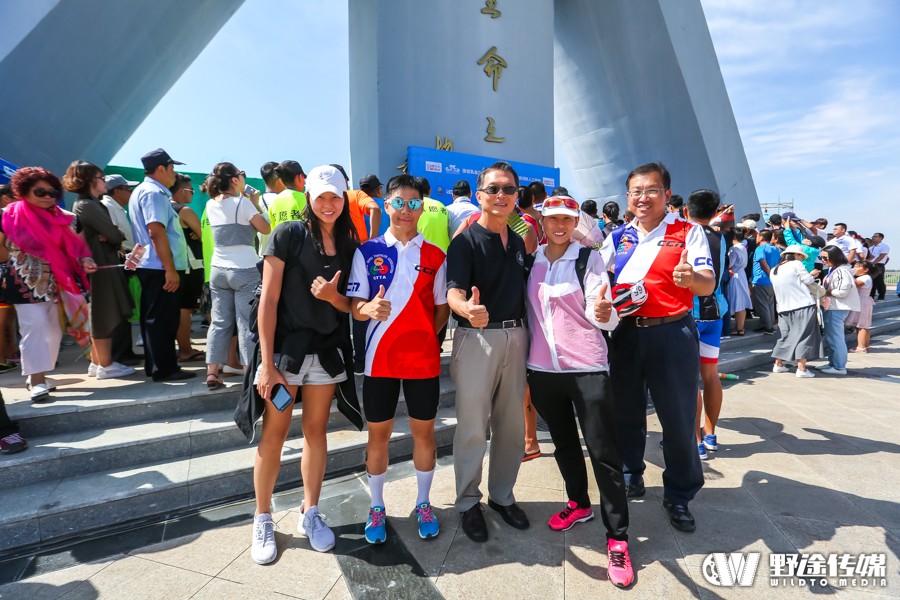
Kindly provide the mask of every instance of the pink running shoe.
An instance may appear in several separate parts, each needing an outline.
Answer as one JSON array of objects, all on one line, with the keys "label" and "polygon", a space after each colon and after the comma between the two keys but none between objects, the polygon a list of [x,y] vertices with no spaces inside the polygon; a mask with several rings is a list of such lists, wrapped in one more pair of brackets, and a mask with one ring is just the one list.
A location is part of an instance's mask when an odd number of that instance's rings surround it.
[{"label": "pink running shoe", "polygon": [[626,588],[634,581],[634,575],[628,551],[628,542],[608,539],[608,578],[613,585],[620,588]]},{"label": "pink running shoe", "polygon": [[560,512],[551,516],[548,522],[549,527],[556,531],[566,531],[570,529],[577,523],[586,522],[593,519],[593,513],[591,508],[579,508],[575,501],[569,500],[565,508]]}]

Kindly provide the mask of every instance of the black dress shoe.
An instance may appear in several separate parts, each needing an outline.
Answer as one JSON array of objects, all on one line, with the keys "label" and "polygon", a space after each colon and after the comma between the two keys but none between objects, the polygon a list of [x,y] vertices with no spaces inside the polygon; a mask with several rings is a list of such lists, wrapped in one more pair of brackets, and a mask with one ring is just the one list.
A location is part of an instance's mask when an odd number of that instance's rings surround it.
[{"label": "black dress shoe", "polygon": [[663,500],[663,505],[668,514],[670,523],[677,529],[684,532],[691,532],[695,531],[695,521],[686,505],[673,504],[666,500]]},{"label": "black dress shoe", "polygon": [[487,541],[488,535],[486,523],[483,514],[483,506],[479,503],[462,513],[462,529],[469,539],[477,543],[483,543]]},{"label": "black dress shoe", "polygon": [[156,382],[166,382],[181,381],[194,378],[198,375],[194,372],[188,371],[182,369],[178,369],[168,374],[163,376],[154,375],[152,379]]},{"label": "black dress shoe", "polygon": [[527,516],[524,512],[518,505],[514,503],[508,506],[503,506],[489,499],[488,504],[491,508],[499,513],[504,521],[509,525],[517,529],[523,530],[529,528],[529,522]]},{"label": "black dress shoe", "polygon": [[630,484],[625,484],[626,498],[632,498],[643,497],[646,491],[644,484],[642,480],[637,480]]}]

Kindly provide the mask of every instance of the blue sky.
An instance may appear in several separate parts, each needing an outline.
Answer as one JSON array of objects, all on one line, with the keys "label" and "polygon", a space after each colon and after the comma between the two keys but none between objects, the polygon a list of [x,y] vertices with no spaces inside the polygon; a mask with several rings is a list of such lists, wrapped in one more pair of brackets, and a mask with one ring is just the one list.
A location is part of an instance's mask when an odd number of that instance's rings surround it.
[{"label": "blue sky", "polygon": [[[761,202],[794,201],[797,214],[805,218],[826,217],[830,222],[843,221],[864,235],[881,230],[900,252],[900,221],[894,181],[900,169],[900,75],[898,30],[900,3],[892,0],[701,0]],[[334,161],[349,165],[349,120],[347,3],[327,1],[246,0],[110,163],[133,167],[147,149],[162,146],[193,171],[208,171],[217,162],[228,159],[249,172],[267,160],[298,159],[306,168]],[[559,147],[556,156],[563,184],[577,195],[578,189]]]}]

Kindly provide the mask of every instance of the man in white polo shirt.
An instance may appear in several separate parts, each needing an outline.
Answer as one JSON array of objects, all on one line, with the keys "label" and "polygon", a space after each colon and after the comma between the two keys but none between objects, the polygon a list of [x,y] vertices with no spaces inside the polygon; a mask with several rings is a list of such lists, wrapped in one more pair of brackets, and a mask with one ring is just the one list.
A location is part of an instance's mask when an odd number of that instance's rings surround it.
[{"label": "man in white polo shirt", "polygon": [[628,209],[636,216],[631,222],[616,228],[603,244],[601,254],[605,263],[615,265],[616,283],[611,294],[621,322],[613,334],[610,374],[617,416],[618,442],[628,497],[637,497],[645,494],[643,479],[646,436],[646,389],[650,391],[663,432],[663,451],[666,467],[663,474],[664,504],[671,524],[681,531],[694,532],[695,523],[687,505],[703,485],[703,476],[695,438],[697,407],[697,381],[700,370],[699,341],[697,326],[691,314],[694,296],[707,296],[713,293],[716,284],[713,265],[704,231],[700,225],[681,219],[677,213],[667,213],[666,205],[671,196],[669,171],[660,163],[650,163],[635,168],[626,179]]},{"label": "man in white polo shirt", "polygon": [[861,250],[862,246],[859,241],[847,233],[847,225],[844,223],[835,223],[833,230],[834,238],[829,243],[836,246],[841,249],[848,261],[851,265],[857,258],[857,253]]},{"label": "man in white polo shirt", "polygon": [[872,235],[872,244],[869,249],[871,256],[871,260],[876,266],[876,272],[873,276],[873,297],[879,300],[885,300],[886,289],[884,277],[886,266],[889,260],[890,247],[884,241],[884,234],[877,232]]}]

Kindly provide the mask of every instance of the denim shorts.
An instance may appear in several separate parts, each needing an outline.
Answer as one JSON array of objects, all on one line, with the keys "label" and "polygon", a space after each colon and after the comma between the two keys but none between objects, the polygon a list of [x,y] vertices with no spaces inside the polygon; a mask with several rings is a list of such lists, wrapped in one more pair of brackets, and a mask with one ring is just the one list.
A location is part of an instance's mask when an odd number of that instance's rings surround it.
[{"label": "denim shorts", "polygon": [[[336,384],[346,381],[347,377],[345,371],[333,377],[322,367],[317,354],[308,354],[304,359],[299,372],[295,374],[282,371],[280,371],[289,385],[319,385]],[[258,369],[254,378],[254,385],[258,384],[260,375],[260,370]],[[276,364],[279,362],[280,355],[276,354],[274,360]]]}]

